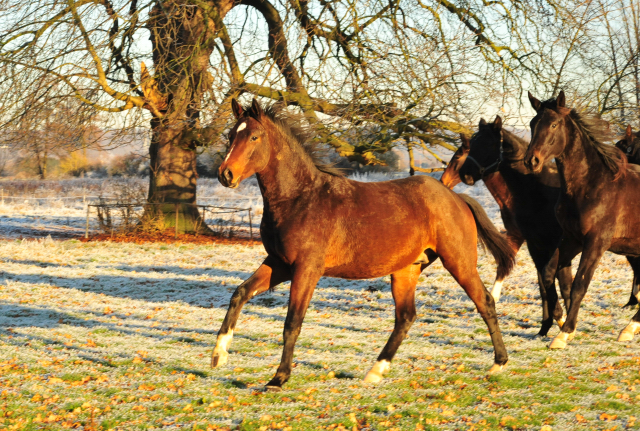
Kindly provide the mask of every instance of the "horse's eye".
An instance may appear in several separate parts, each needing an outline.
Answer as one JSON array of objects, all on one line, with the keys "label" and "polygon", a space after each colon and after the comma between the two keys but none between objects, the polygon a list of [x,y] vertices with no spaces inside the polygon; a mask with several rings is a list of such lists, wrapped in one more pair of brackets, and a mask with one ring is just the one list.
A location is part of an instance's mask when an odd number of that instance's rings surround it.
[{"label": "horse's eye", "polygon": [[557,123],[556,125],[555,123],[551,125],[552,128],[556,128],[557,127]]},{"label": "horse's eye", "polygon": [[259,138],[256,136],[252,136],[251,140],[254,141],[255,141]]}]

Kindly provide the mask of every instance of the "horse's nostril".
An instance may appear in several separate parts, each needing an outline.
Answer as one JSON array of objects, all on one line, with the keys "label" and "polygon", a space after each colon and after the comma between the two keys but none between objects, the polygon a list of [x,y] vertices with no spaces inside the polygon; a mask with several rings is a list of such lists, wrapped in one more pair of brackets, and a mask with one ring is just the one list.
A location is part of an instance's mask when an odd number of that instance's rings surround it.
[{"label": "horse's nostril", "polygon": [[223,175],[228,184],[231,184],[233,179],[233,175],[229,168],[228,168],[224,170]]},{"label": "horse's nostril", "polygon": [[531,159],[531,164],[532,168],[534,168],[538,166],[540,162],[539,158],[537,156],[533,156]]}]

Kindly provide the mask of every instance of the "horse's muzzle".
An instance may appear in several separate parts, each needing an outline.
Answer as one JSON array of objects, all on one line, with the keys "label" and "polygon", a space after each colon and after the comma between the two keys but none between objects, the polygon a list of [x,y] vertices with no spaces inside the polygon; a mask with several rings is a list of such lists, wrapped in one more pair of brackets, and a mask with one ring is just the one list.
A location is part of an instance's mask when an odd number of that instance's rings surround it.
[{"label": "horse's muzzle", "polygon": [[542,170],[543,164],[538,156],[534,154],[526,158],[524,161],[525,166],[532,172],[534,173],[538,173]]},{"label": "horse's muzzle", "polygon": [[234,179],[232,171],[228,168],[227,168],[218,173],[220,174],[218,176],[219,181],[223,186],[231,188],[235,188],[239,185],[238,184],[237,180],[234,184]]}]

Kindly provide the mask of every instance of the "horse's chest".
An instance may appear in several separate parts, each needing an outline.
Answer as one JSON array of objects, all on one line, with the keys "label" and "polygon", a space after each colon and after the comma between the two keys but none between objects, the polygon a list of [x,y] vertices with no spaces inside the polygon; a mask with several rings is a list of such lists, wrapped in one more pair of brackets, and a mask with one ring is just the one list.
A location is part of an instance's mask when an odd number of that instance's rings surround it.
[{"label": "horse's chest", "polygon": [[319,215],[307,214],[298,217],[293,211],[289,216],[276,216],[265,214],[261,225],[261,234],[266,251],[270,254],[278,256],[285,263],[292,264],[302,255],[307,255],[311,252],[321,252],[326,242],[330,230],[325,219]]}]

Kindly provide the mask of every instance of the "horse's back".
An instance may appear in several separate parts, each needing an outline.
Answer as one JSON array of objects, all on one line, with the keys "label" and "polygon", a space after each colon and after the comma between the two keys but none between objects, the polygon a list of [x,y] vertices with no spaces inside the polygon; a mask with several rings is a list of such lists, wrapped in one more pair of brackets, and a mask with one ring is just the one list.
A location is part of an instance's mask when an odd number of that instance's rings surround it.
[{"label": "horse's back", "polygon": [[[472,215],[464,201],[438,181],[430,177],[416,176],[408,178],[374,183],[363,183],[352,181],[338,185],[336,189],[349,190],[346,196],[340,196],[341,204],[334,207],[332,213],[335,218],[329,235],[330,239],[327,245],[326,275],[348,278],[368,278],[390,274],[419,260],[427,248],[437,252],[442,241],[460,240],[466,236],[475,249],[475,226]],[[340,194],[336,191],[328,194]]]}]

